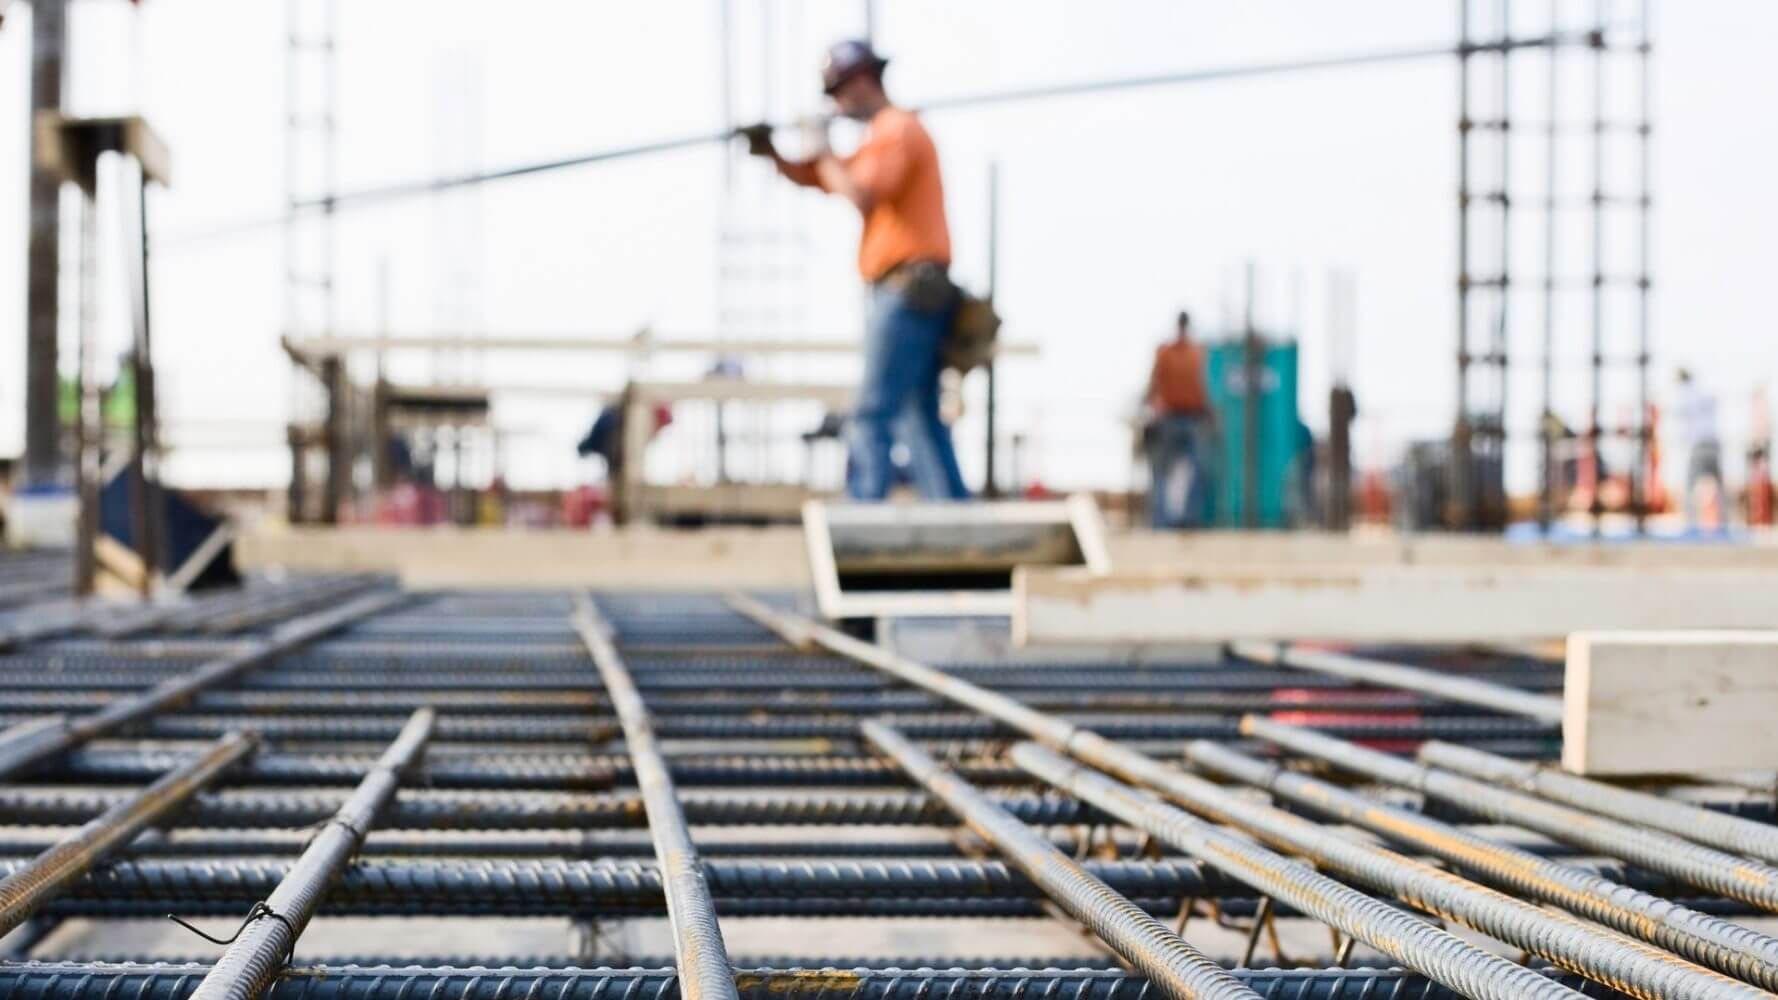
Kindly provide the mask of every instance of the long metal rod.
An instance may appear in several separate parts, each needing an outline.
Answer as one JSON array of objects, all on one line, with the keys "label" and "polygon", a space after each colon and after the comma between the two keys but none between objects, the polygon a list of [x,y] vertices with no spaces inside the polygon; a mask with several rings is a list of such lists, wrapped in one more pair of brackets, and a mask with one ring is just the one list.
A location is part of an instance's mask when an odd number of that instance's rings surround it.
[{"label": "long metal rod", "polygon": [[1203,860],[1261,892],[1362,940],[1391,958],[1477,1000],[1521,1000],[1526,997],[1569,996],[1569,992],[1527,968],[1476,947],[1396,907],[1358,891],[1239,836],[1231,834],[1033,743],[1021,743],[1012,750],[1014,763],[1064,791],[1082,798],[1121,820]]},{"label": "long metal rod", "polygon": [[[1013,103],[1132,90],[1432,60],[1470,53],[1542,48],[1583,43],[1589,36],[1577,32],[1488,43],[1474,43],[1382,50],[1327,57],[1202,68],[1171,73],[1112,78],[957,96],[914,103],[915,111],[928,112],[975,109]],[[503,169],[399,183],[292,202],[290,215],[251,221],[178,238],[167,247],[247,234],[286,225],[289,218],[303,213],[371,205],[465,187],[608,162],[679,151],[732,141],[737,134],[731,129],[668,138]]]},{"label": "long metal rod", "polygon": [[1690,840],[1778,865],[1778,826],[1743,819],[1670,799],[1616,787],[1568,773],[1553,765],[1518,761],[1437,740],[1421,745],[1418,758],[1424,763],[1473,778],[1518,789],[1583,810],[1630,823],[1642,824]]},{"label": "long metal rod", "polygon": [[1558,725],[1562,722],[1563,706],[1561,697],[1543,695],[1467,678],[1451,676],[1415,667],[1324,651],[1268,642],[1236,642],[1229,645],[1229,651],[1241,659],[1263,664],[1288,667],[1335,676],[1366,684],[1414,692]]},{"label": "long metal rod", "polygon": [[264,992],[287,959],[327,889],[353,855],[384,808],[393,799],[403,773],[421,759],[437,716],[430,708],[417,710],[398,738],[389,747],[378,764],[322,829],[258,911],[263,915],[251,919],[195,991],[190,1000],[254,1000]]},{"label": "long metal rod", "polygon": [[655,734],[647,708],[591,599],[581,594],[574,622],[618,715],[644,804],[661,876],[684,996],[689,1000],[738,1000],[734,977],[701,861],[691,838],[677,792]]},{"label": "long metal rod", "polygon": [[1436,857],[1525,898],[1549,903],[1668,949],[1718,971],[1770,989],[1778,988],[1778,939],[1623,884],[1576,865],[1557,862],[1464,829],[1362,796],[1309,776],[1205,740],[1188,744],[1185,757],[1191,764],[1223,778],[1242,782],[1341,822],[1358,826]]},{"label": "long metal rod", "polygon": [[0,936],[8,933],[30,918],[43,903],[53,898],[149,825],[158,823],[184,805],[195,794],[249,754],[257,746],[257,736],[237,731],[219,741],[205,753],[172,770],[155,782],[58,841],[25,866],[0,880]]},{"label": "long metal rod", "polygon": [[970,784],[945,770],[931,757],[889,726],[868,719],[859,727],[868,741],[947,807],[1036,884],[1057,905],[1085,925],[1145,975],[1165,995],[1176,1000],[1191,998],[1256,999],[1258,995],[1148,914],[1055,848],[1049,841],[994,805]]},{"label": "long metal rod", "polygon": [[[395,969],[300,969],[287,972],[272,995],[310,1000],[411,1000],[417,998],[547,997],[551,1000],[674,1000],[681,984],[673,969],[618,969],[410,968]],[[1071,1000],[1127,1000],[1143,996],[1144,979],[1118,970],[1036,969],[845,969],[748,969],[738,972],[737,985],[743,1000],[929,1000],[933,998],[981,998],[1065,997]],[[34,963],[0,966],[0,994],[44,1000],[107,1000],[125,996],[138,1000],[186,1000],[193,979],[206,973],[206,965],[99,966],[71,963]],[[1371,997],[1410,1000],[1459,1000],[1461,995],[1399,970],[1334,970],[1232,969],[1229,976],[1272,1000],[1346,1000]],[[1555,980],[1575,983],[1574,978],[1546,972]]]},{"label": "long metal rod", "polygon": [[0,778],[11,777],[30,765],[130,723],[184,703],[204,689],[229,680],[277,656],[364,617],[384,611],[406,599],[404,594],[394,593],[371,594],[334,609],[293,621],[279,628],[269,639],[253,643],[238,652],[209,662],[185,674],[167,680],[139,694],[111,702],[97,712],[71,719],[58,726],[0,738]]},{"label": "long metal rod", "polygon": [[1772,912],[1778,912],[1778,868],[1711,849],[1672,835],[1612,820],[1443,770],[1375,751],[1297,727],[1247,715],[1241,723],[1245,733],[1375,779],[1410,788],[1470,813],[1513,824],[1611,856]]},{"label": "long metal rod", "polygon": [[1372,885],[1379,885],[1419,907],[1461,922],[1603,983],[1652,1000],[1670,996],[1757,997],[1765,993],[1598,926],[1529,904],[1380,848],[1358,844],[1283,811],[1250,803],[1145,755],[1005,697],[811,622],[819,644],[1001,720],[1045,745],[1131,781],[1155,787],[1215,819],[1267,836],[1273,843],[1315,858]]},{"label": "long metal rod", "polygon": [[[518,830],[587,830],[629,828],[644,825],[640,798],[632,793],[478,792],[411,789],[399,796],[384,824],[393,829]],[[681,804],[690,822],[708,825],[777,825],[832,826],[853,824],[927,826],[944,821],[944,810],[926,794],[875,790],[820,792],[763,796],[735,791],[682,791]],[[231,790],[198,796],[182,818],[182,826],[248,829],[301,826],[327,819],[343,801],[339,791],[265,790]],[[18,823],[60,824],[85,822],[121,800],[125,793],[91,789],[49,789],[27,786],[0,786],[0,814]],[[1096,819],[1099,814],[1067,798],[1026,792],[995,795],[1001,807],[1028,823],[1046,825],[1076,823]]]}]

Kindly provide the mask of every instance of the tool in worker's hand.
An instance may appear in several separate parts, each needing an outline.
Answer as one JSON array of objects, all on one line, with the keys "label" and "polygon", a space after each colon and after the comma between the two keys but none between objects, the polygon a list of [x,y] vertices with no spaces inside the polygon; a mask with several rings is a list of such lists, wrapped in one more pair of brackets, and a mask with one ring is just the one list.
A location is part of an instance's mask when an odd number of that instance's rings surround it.
[{"label": "tool in worker's hand", "polygon": [[772,137],[773,126],[763,122],[736,128],[734,135],[745,139],[748,144],[749,155],[770,157],[774,152]]}]

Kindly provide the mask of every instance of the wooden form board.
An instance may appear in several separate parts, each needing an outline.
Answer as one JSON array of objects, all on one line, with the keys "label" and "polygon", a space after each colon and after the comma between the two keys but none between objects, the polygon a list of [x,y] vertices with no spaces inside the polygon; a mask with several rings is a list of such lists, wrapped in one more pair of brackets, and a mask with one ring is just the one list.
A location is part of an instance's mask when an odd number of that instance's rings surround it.
[{"label": "wooden form board", "polygon": [[1565,674],[1562,764],[1570,772],[1595,775],[1698,774],[1753,769],[1769,771],[1778,765],[1778,631],[1634,631],[1577,633],[1569,638]]},{"label": "wooden form board", "polygon": [[1263,572],[1224,571],[1091,574],[1076,569],[1022,568],[1014,575],[1014,635],[1016,643],[1181,643],[1253,639],[1364,642],[1491,643],[1561,638],[1585,629],[1762,628],[1774,622],[1773,573],[1747,570],[1661,570],[1645,568],[1530,568],[1474,570],[1396,568],[1323,572],[1272,567]]}]

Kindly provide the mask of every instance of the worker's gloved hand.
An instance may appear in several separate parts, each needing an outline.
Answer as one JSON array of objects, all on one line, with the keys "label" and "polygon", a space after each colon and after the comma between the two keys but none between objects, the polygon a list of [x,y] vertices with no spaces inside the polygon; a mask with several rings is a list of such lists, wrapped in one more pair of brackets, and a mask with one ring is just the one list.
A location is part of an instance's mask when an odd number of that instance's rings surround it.
[{"label": "worker's gloved hand", "polygon": [[735,133],[747,141],[749,155],[771,157],[776,155],[772,140],[772,127],[764,122],[738,128]]}]

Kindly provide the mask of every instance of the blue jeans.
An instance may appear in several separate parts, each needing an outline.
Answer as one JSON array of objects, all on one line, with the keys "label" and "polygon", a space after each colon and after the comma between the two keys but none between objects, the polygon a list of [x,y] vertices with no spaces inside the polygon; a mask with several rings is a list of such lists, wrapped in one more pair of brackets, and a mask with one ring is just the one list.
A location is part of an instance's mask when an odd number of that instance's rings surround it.
[{"label": "blue jeans", "polygon": [[[1208,523],[1210,514],[1209,422],[1202,416],[1174,414],[1157,417],[1150,429],[1148,447],[1151,473],[1149,503],[1152,527],[1159,530],[1201,526]],[[1176,481],[1181,474],[1186,478],[1183,484]]]},{"label": "blue jeans", "polygon": [[917,491],[927,499],[967,500],[969,494],[961,476],[949,428],[939,418],[940,351],[952,321],[951,309],[927,312],[914,309],[895,291],[879,283],[870,288],[867,315],[863,379],[847,434],[849,449],[846,493],[854,500],[874,501],[886,498],[895,476],[892,457],[893,446],[898,441],[907,449],[909,475]]}]

